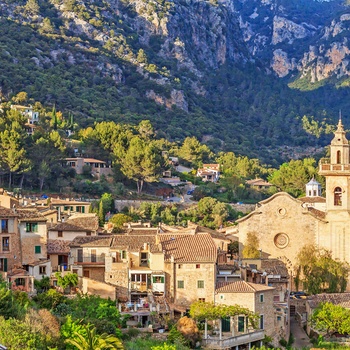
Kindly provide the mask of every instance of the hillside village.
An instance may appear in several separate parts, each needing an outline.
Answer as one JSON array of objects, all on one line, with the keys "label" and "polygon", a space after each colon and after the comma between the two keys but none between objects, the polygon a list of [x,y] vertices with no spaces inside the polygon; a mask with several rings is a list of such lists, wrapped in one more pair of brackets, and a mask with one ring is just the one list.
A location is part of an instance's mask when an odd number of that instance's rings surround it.
[{"label": "hillside village", "polygon": [[[298,253],[303,243],[329,249],[335,259],[349,262],[347,233],[349,194],[348,187],[349,145],[340,119],[331,146],[330,159],[320,161],[320,171],[326,178],[326,198],[321,196],[321,184],[313,179],[306,184],[305,197],[296,199],[284,192],[279,192],[258,203],[253,211],[237,220],[234,226],[211,229],[189,221],[186,227],[159,223],[156,227],[147,222],[126,222],[117,234],[110,222],[102,226],[98,214],[91,212],[92,201],[54,196],[30,197],[12,194],[2,189],[0,195],[1,244],[0,259],[1,274],[11,290],[24,292],[31,296],[37,295],[37,281],[48,278],[51,286],[74,295],[94,295],[114,301],[121,315],[129,315],[128,326],[161,333],[167,330],[166,318],[177,320],[188,313],[192,306],[199,302],[219,308],[241,307],[242,311],[227,311],[224,317],[211,317],[205,321],[200,344],[207,349],[243,349],[262,345],[268,336],[271,346],[280,346],[281,340],[289,338],[292,318],[296,317],[301,326],[305,325],[309,334],[315,332],[306,320],[324,299],[340,305],[350,301],[350,293],[326,294],[328,299],[319,295],[294,299],[292,291],[298,290],[294,274]],[[77,157],[64,159],[67,165],[76,169],[78,173],[86,163],[95,171],[97,177],[111,170],[106,163]],[[220,175],[219,164],[204,164],[196,173],[206,182],[217,182]],[[259,256],[244,259],[244,247],[249,244],[248,233],[256,234],[259,241]],[[77,283],[64,291],[60,286],[59,279],[73,274],[78,277]],[[251,186],[265,190],[272,185],[263,179],[246,181]],[[231,242],[238,242],[238,251],[232,254]],[[164,173],[164,182],[170,178],[174,182],[179,181]],[[243,309],[256,315],[256,321],[251,324],[251,315]],[[171,162],[178,163],[178,159],[172,157]]]}]

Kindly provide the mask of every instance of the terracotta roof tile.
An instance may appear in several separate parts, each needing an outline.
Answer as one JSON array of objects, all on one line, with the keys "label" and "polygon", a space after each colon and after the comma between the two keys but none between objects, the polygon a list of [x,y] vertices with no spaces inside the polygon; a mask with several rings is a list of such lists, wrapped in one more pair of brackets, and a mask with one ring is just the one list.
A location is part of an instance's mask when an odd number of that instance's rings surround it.
[{"label": "terracotta roof tile", "polygon": [[112,247],[110,248],[115,249],[127,249],[131,251],[138,251],[143,248],[145,243],[150,244],[150,251],[152,252],[159,251],[159,248],[155,245],[156,239],[156,235],[130,235],[125,234],[121,235],[115,235],[113,239]]},{"label": "terracotta roof tile", "polygon": [[70,252],[70,245],[69,247],[70,241],[60,240],[48,240],[47,247],[47,253],[50,254],[56,254],[60,253],[65,254]]},{"label": "terracotta roof tile", "polygon": [[305,197],[297,198],[301,201],[305,203],[324,203],[326,202],[326,198],[317,196],[315,197]]},{"label": "terracotta roof tile", "polygon": [[76,214],[68,218],[66,222],[89,230],[94,231],[98,230],[99,227],[98,218],[96,214]]},{"label": "terracotta roof tile", "polygon": [[275,288],[267,286],[263,284],[257,284],[248,282],[241,280],[242,281],[228,282],[218,282],[216,288],[216,292],[221,293],[251,293],[267,291],[275,289]]},{"label": "terracotta roof tile", "polygon": [[350,307],[344,305],[349,305],[350,301],[350,293],[321,293],[323,294],[319,294],[309,297],[309,298],[308,302],[311,308],[316,308],[320,303],[325,302],[329,302],[336,305],[340,305],[346,307]]},{"label": "terracotta roof tile", "polygon": [[159,236],[163,249],[165,252],[165,260],[170,261],[172,255],[175,262],[194,262],[216,262],[217,256],[217,249],[215,244],[210,234],[206,234],[202,234],[186,235],[178,235],[160,234]]},{"label": "terracotta roof tile", "polygon": [[261,270],[266,271],[268,274],[279,275],[283,277],[289,276],[288,270],[286,266],[283,262],[283,261],[276,259],[262,259],[261,262]]},{"label": "terracotta roof tile", "polygon": [[314,216],[317,218],[321,219],[325,219],[326,215],[326,213],[324,212],[311,207],[308,207],[308,211]]},{"label": "terracotta roof tile", "polygon": [[22,209],[16,209],[16,210],[19,215],[19,220],[22,221],[42,221],[46,222],[47,220],[47,218],[43,215],[36,209],[24,209],[20,208]]},{"label": "terracotta roof tile", "polygon": [[126,234],[131,235],[155,235],[158,233],[159,229],[157,228],[129,228],[126,230]]},{"label": "terracotta roof tile", "polygon": [[111,236],[78,236],[80,237],[75,237],[71,243],[70,242],[70,247],[76,247],[87,246],[98,247],[96,246],[103,247],[110,247],[113,239]]},{"label": "terracotta roof tile", "polygon": [[79,226],[73,225],[67,222],[62,222],[64,223],[59,223],[49,228],[49,231],[77,231],[81,232],[81,231],[85,232],[87,231],[91,231]]},{"label": "terracotta roof tile", "polygon": [[3,207],[0,207],[0,217],[17,217],[20,215],[18,214],[16,209],[11,209]]}]

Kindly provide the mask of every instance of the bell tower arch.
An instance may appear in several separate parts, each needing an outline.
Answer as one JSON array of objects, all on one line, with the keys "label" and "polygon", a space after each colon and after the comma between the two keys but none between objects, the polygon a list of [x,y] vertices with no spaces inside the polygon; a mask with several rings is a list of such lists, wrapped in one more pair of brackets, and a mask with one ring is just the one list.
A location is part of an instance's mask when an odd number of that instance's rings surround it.
[{"label": "bell tower arch", "polygon": [[330,146],[330,158],[322,158],[319,165],[319,174],[325,176],[326,182],[326,213],[337,212],[346,212],[350,213],[350,164],[349,151],[350,149],[349,142],[346,137],[343,125],[340,118]]}]

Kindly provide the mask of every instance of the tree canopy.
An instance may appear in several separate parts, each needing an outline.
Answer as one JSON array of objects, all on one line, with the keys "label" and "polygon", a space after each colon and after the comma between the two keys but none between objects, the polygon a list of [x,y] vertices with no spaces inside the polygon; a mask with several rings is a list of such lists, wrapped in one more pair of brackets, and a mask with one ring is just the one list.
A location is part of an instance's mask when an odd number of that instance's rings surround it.
[{"label": "tree canopy", "polygon": [[330,251],[323,249],[319,249],[312,245],[306,245],[298,252],[297,259],[296,276],[295,281],[298,288],[300,282],[301,282],[305,290],[312,294],[316,294],[324,292],[329,293],[333,293],[344,292],[346,289],[349,271],[349,267],[348,263],[332,259],[332,256]]}]

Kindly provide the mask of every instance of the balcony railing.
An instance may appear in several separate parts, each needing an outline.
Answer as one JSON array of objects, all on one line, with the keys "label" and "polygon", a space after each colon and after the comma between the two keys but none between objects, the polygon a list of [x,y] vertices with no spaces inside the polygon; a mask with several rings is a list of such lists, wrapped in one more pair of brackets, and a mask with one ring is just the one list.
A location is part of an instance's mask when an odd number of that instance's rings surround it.
[{"label": "balcony railing", "polygon": [[80,263],[103,263],[104,265],[105,261],[105,255],[103,254],[99,255],[90,255],[74,256],[72,257],[75,263],[79,264]]},{"label": "balcony railing", "polygon": [[131,291],[143,292],[147,292],[147,290],[151,287],[151,283],[147,284],[147,282],[131,282]]},{"label": "balcony railing", "polygon": [[248,344],[253,342],[260,341],[264,339],[264,331],[262,330],[252,332],[234,336],[230,336],[228,337],[223,334],[222,339],[219,339],[219,336],[211,336],[210,338],[202,340],[202,344],[205,348],[210,349],[223,349],[232,348],[241,345]]},{"label": "balcony railing", "polygon": [[320,164],[320,171],[345,172],[350,172],[350,164],[331,164],[330,159],[328,158],[322,158],[320,161],[319,166]]}]

